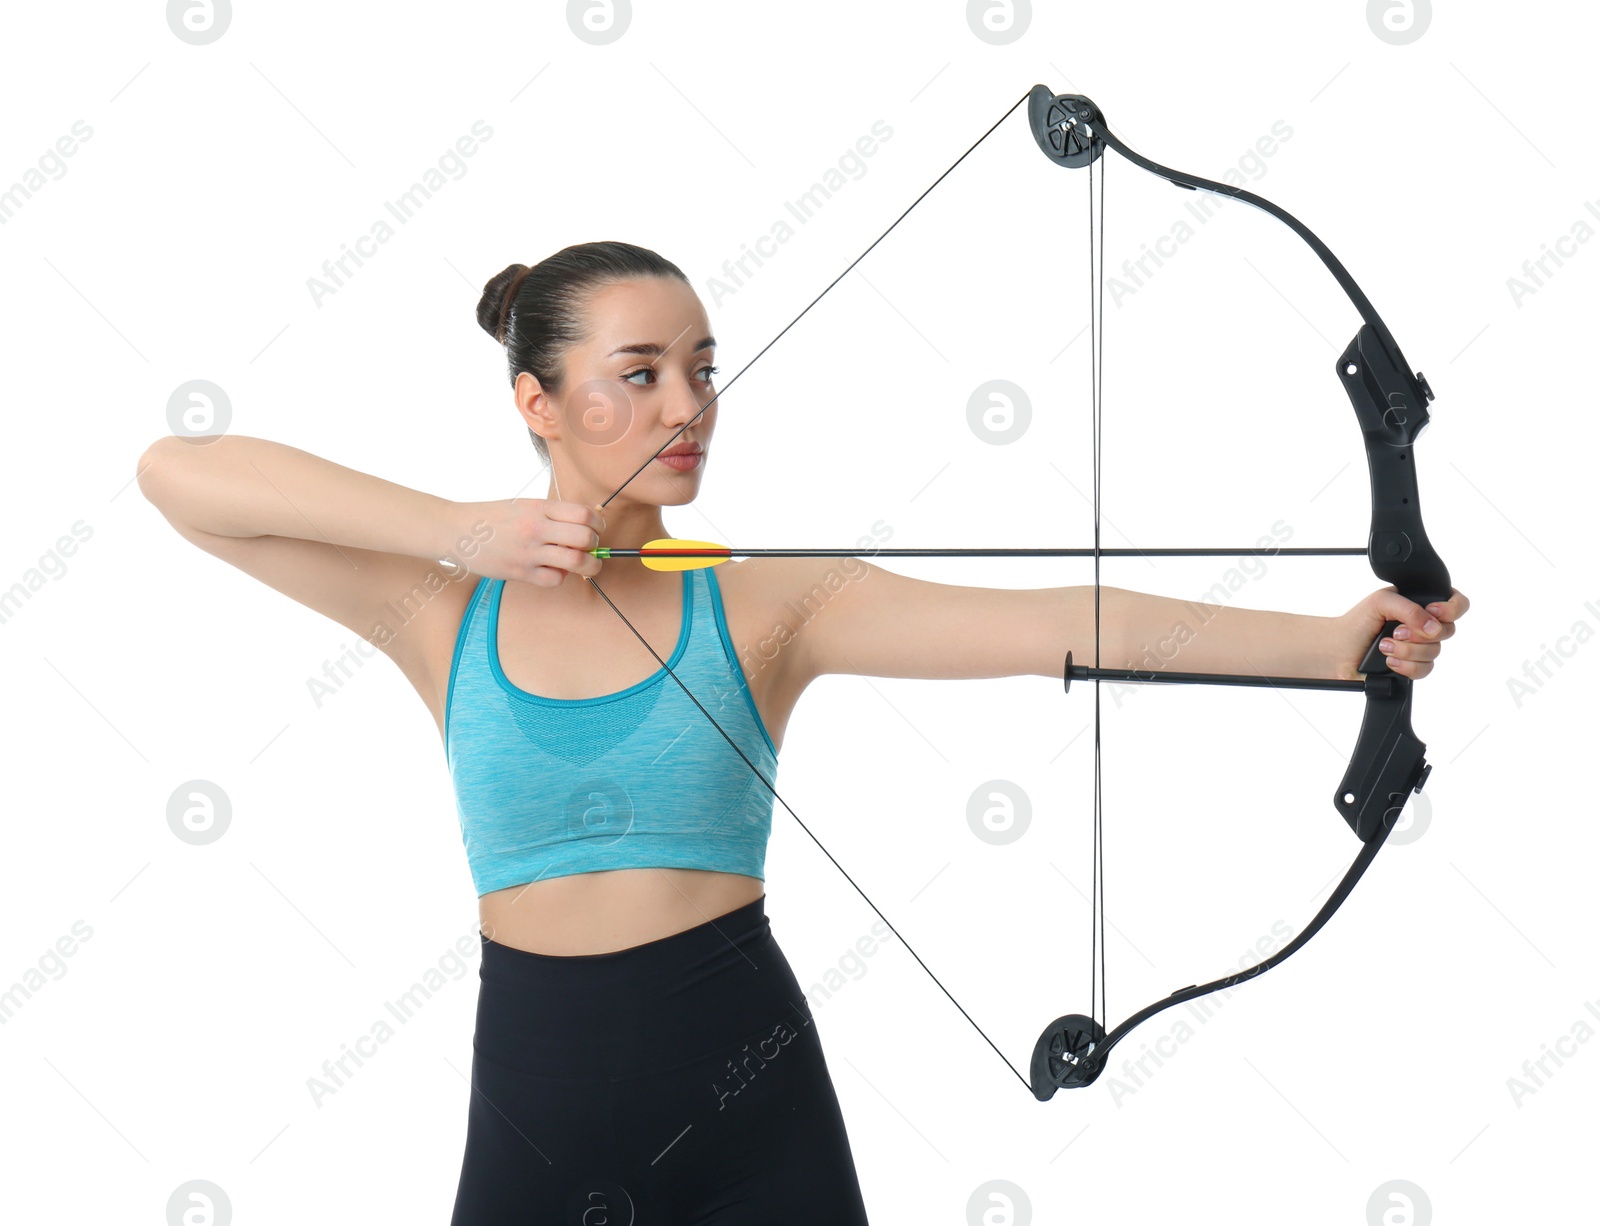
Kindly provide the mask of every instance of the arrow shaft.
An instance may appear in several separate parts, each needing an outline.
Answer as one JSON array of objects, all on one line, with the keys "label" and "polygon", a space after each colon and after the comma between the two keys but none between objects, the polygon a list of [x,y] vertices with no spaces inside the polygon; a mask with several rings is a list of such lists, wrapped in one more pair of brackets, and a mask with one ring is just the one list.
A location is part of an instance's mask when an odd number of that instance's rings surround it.
[{"label": "arrow shaft", "polygon": [[1129,557],[1199,557],[1256,555],[1277,556],[1368,556],[1366,547],[1228,548],[973,548],[870,548],[848,549],[826,548],[768,548],[746,549],[722,548],[651,548],[623,549],[601,547],[589,552],[602,559],[638,558],[829,557]]}]

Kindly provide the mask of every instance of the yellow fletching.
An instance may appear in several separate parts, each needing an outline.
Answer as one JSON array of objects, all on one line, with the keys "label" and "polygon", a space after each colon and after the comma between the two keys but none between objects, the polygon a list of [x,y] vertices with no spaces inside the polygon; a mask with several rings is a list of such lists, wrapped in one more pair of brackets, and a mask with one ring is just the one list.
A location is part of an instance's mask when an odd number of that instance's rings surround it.
[{"label": "yellow fletching", "polygon": [[[641,549],[641,562],[649,569],[666,572],[678,572],[715,566],[730,559],[731,554],[728,547],[709,542],[671,539],[649,541]],[[650,551],[662,550],[664,554],[686,554],[690,556],[651,556]]]}]

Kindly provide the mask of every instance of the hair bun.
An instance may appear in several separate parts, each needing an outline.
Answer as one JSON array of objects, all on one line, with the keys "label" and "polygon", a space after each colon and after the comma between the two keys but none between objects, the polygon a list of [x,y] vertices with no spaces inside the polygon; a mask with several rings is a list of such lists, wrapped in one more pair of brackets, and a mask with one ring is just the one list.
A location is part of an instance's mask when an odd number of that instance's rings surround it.
[{"label": "hair bun", "polygon": [[478,322],[498,343],[505,344],[511,304],[531,268],[524,264],[512,263],[485,284],[476,312]]}]

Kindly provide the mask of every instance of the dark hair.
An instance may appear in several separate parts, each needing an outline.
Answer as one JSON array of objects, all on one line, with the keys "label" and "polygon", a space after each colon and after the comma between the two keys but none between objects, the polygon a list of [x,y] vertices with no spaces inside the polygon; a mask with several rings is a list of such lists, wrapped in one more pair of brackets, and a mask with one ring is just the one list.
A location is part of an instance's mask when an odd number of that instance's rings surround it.
[{"label": "dark hair", "polygon": [[[521,264],[511,264],[486,283],[476,311],[478,323],[506,350],[509,378],[513,386],[520,371],[529,371],[549,394],[559,394],[564,376],[563,359],[568,348],[584,339],[583,311],[590,293],[600,286],[636,277],[671,276],[689,283],[681,269],[653,251],[620,241],[599,241],[568,246],[531,267]],[[541,456],[548,460],[547,444],[530,429],[529,435]]]}]

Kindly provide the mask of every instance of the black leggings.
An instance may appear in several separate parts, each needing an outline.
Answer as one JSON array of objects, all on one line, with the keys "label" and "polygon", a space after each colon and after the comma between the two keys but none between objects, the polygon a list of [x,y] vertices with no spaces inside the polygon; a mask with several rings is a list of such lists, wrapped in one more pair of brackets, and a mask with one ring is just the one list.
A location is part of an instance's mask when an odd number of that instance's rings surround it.
[{"label": "black leggings", "polygon": [[563,1226],[687,1226],[691,1223],[846,1226],[867,1221],[846,1131],[807,1000],[771,933],[762,898],[694,928],[632,948],[597,955],[553,956],[518,950],[483,937],[467,1137],[452,1226],[546,1223]]}]

